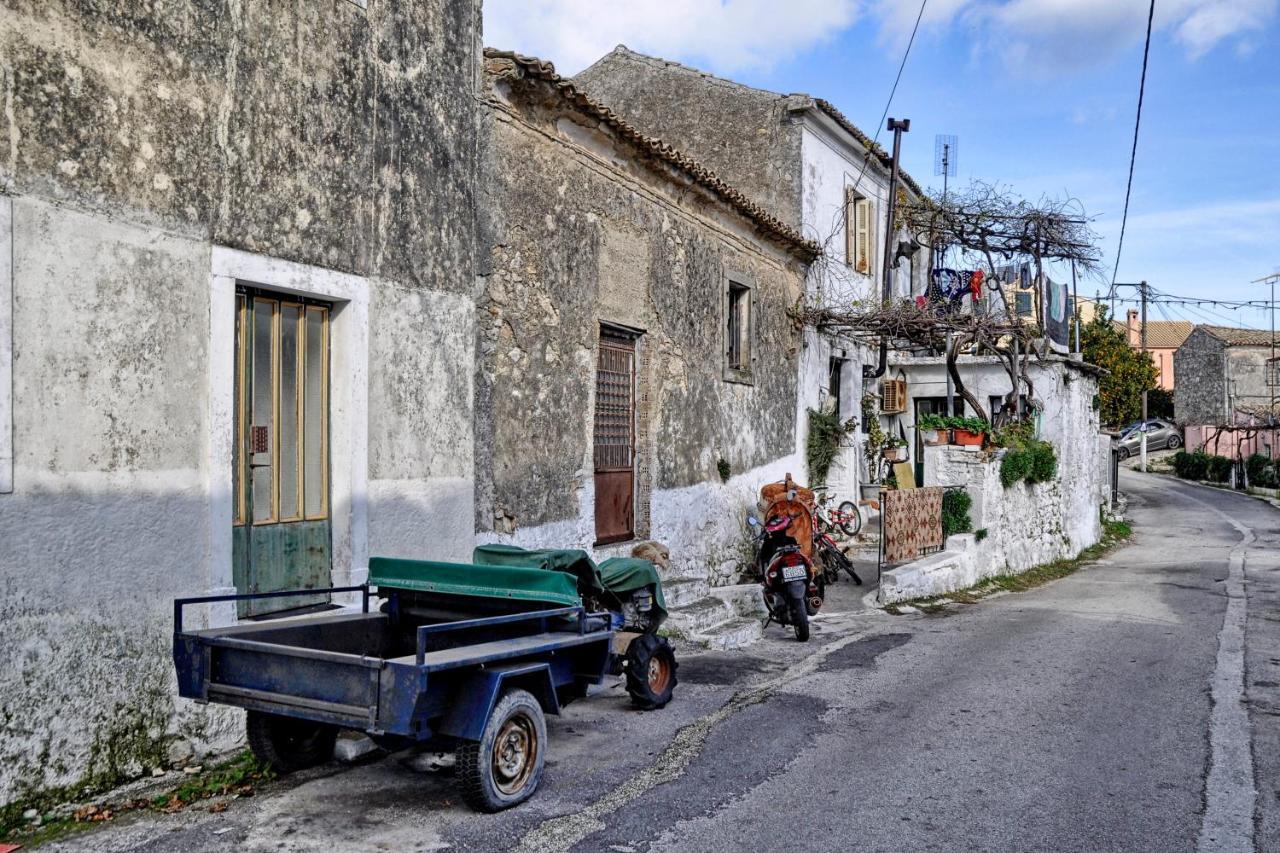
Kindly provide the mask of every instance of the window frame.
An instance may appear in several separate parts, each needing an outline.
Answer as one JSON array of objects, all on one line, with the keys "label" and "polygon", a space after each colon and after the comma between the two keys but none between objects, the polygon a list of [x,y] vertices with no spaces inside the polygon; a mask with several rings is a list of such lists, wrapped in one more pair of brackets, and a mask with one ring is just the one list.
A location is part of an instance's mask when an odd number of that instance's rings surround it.
[{"label": "window frame", "polygon": [[[870,197],[857,192],[853,186],[845,185],[845,264],[860,275],[873,276],[875,247],[874,232],[874,206]],[[865,242],[861,253],[858,246],[860,236]]]},{"label": "window frame", "polygon": [[[728,382],[753,385],[753,368],[756,357],[756,291],[754,279],[739,272],[729,271],[725,274],[722,289],[722,306],[721,321],[723,364],[723,379]],[[731,359],[733,350],[730,339],[731,319],[736,306],[745,307],[746,315],[745,329],[739,324],[739,341],[745,340],[745,348],[736,364]],[[736,299],[734,294],[741,294]]]},{"label": "window frame", "polygon": [[1280,387],[1280,356],[1273,358],[1268,358],[1264,363],[1264,371],[1265,383],[1267,387]]}]

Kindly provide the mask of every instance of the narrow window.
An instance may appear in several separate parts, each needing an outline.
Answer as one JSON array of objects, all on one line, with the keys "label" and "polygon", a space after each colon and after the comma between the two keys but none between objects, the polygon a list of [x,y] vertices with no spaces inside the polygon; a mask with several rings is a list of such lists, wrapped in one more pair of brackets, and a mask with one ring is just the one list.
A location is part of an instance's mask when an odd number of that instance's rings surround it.
[{"label": "narrow window", "polygon": [[829,362],[828,394],[831,401],[832,411],[838,418],[842,416],[841,394],[840,389],[842,384],[844,360],[839,358],[832,357]]},{"label": "narrow window", "polygon": [[871,203],[869,199],[858,195],[852,187],[847,187],[845,203],[846,247],[846,264],[862,275],[870,275],[872,263],[873,232]]},{"label": "narrow window", "polygon": [[751,329],[751,287],[737,281],[729,281],[726,304],[726,368],[734,374],[728,378],[743,380],[750,369],[752,348]]}]

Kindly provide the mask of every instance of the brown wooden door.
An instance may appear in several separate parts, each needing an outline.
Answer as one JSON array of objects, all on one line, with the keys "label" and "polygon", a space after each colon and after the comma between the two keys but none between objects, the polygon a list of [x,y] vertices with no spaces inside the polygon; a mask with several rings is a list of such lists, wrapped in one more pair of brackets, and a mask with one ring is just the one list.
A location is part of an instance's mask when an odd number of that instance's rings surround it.
[{"label": "brown wooden door", "polygon": [[603,544],[634,539],[634,436],[635,338],[602,328],[599,347],[594,420],[594,467],[596,544]]}]

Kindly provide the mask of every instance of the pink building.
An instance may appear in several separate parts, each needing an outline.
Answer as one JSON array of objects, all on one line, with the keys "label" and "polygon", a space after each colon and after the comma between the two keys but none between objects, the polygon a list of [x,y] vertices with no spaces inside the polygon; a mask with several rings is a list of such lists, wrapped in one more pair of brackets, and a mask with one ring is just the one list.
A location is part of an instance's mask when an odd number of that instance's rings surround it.
[{"label": "pink building", "polygon": [[[1159,371],[1158,386],[1163,389],[1172,391],[1174,387],[1174,354],[1191,333],[1194,327],[1190,321],[1147,321],[1147,349]],[[1124,327],[1128,342],[1134,349],[1141,349],[1142,325],[1137,309],[1129,309]]]}]

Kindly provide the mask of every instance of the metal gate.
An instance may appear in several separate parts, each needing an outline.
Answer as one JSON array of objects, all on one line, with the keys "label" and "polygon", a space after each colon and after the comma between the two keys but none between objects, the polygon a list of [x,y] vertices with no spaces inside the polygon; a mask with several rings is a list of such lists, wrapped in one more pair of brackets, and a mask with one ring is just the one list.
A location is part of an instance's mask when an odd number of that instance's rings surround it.
[{"label": "metal gate", "polygon": [[634,498],[635,420],[634,401],[636,344],[634,337],[606,328],[601,328],[597,369],[593,440],[595,500],[596,545],[634,539]]}]

